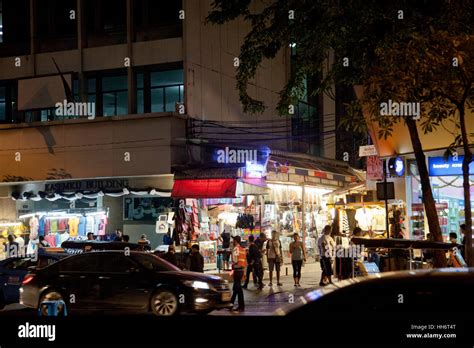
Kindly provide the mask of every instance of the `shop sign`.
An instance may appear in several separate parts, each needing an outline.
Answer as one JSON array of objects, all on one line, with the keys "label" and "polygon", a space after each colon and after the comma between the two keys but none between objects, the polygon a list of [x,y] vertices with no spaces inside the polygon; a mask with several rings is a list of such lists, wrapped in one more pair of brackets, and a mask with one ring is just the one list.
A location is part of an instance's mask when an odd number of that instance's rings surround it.
[{"label": "shop sign", "polygon": [[360,146],[359,149],[359,157],[376,156],[378,155],[375,145],[366,145],[364,146]]},{"label": "shop sign", "polygon": [[265,165],[263,164],[251,162],[247,162],[246,164],[245,173],[245,177],[248,178],[262,178],[265,174]]},{"label": "shop sign", "polygon": [[306,182],[315,183],[321,183],[321,179],[316,177],[307,176],[305,179]]},{"label": "shop sign", "polygon": [[96,180],[74,181],[65,181],[45,184],[45,192],[49,193],[57,191],[59,192],[78,191],[93,191],[102,189],[111,190],[119,190],[129,186],[129,183],[127,179],[104,179],[102,180]]},{"label": "shop sign", "polygon": [[403,159],[399,157],[394,157],[396,158],[390,158],[388,162],[388,166],[390,174],[393,176],[397,176],[399,177],[404,175],[405,171],[405,167]]},{"label": "shop sign", "polygon": [[280,173],[268,172],[267,175],[266,180],[269,181],[278,181],[287,182],[288,180],[288,174]]},{"label": "shop sign", "polygon": [[366,171],[367,180],[382,180],[383,178],[383,163],[381,159],[377,156],[368,156],[367,159],[367,173]]},{"label": "shop sign", "polygon": [[305,179],[305,177],[300,175],[294,174],[289,174],[289,181],[291,182],[300,183],[304,183]]},{"label": "shop sign", "polygon": [[[429,157],[429,176],[458,176],[462,175],[462,164],[464,156],[460,155],[455,157],[449,157],[446,161],[444,157]],[[469,168],[469,174],[474,176],[474,162],[471,162]]]}]

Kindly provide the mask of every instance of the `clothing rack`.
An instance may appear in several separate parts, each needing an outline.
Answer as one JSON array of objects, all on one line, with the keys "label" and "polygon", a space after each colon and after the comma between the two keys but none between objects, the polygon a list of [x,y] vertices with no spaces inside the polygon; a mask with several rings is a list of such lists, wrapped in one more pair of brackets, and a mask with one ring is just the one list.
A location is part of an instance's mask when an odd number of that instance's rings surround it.
[{"label": "clothing rack", "polygon": [[68,209],[49,212],[41,212],[31,213],[19,216],[19,219],[24,219],[32,217],[36,215],[45,216],[49,219],[63,219],[69,217],[77,217],[85,215],[98,215],[105,214],[108,218],[109,212],[109,208],[104,209],[90,208],[81,208],[79,209]]}]

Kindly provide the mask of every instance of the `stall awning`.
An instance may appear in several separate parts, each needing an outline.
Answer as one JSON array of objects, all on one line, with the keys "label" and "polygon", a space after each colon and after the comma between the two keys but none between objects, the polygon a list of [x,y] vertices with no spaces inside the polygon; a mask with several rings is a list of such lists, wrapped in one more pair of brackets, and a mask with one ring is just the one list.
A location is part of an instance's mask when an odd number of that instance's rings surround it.
[{"label": "stall awning", "polygon": [[172,198],[236,198],[237,183],[237,179],[188,179],[184,180],[176,180],[173,187],[172,194]]},{"label": "stall awning", "polygon": [[263,179],[186,179],[182,180],[176,180],[173,187],[172,194],[172,198],[198,198],[202,199],[207,198],[234,198],[245,195],[261,195],[268,194],[269,189]]}]

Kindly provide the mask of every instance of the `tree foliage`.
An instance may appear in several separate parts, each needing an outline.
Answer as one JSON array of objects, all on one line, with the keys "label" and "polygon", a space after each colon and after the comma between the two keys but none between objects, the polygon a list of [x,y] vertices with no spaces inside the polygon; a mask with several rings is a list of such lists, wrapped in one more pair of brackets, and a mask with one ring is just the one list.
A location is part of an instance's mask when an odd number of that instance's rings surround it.
[{"label": "tree foliage", "polygon": [[[240,64],[237,70],[237,88],[245,113],[262,113],[266,107],[262,101],[252,98],[247,92],[247,87],[263,60],[274,58],[280,50],[286,48],[292,43],[296,43],[296,54],[293,75],[280,93],[280,99],[277,109],[282,116],[287,114],[289,105],[297,102],[303,88],[304,81],[307,76],[317,76],[326,64],[330,53],[334,52],[336,58],[335,63],[324,76],[314,93],[318,94],[328,91],[334,83],[348,86],[361,83],[367,79],[374,67],[377,51],[389,47],[395,42],[408,42],[414,33],[423,34],[435,30],[446,30],[453,34],[471,34],[474,21],[473,12],[474,3],[467,1],[432,0],[398,0],[390,1],[368,0],[276,0],[265,2],[260,7],[255,1],[245,0],[214,0],[212,10],[207,17],[208,23],[223,24],[241,16],[251,24],[251,30],[246,36],[240,52]],[[348,68],[342,64],[343,57],[350,59]]]}]

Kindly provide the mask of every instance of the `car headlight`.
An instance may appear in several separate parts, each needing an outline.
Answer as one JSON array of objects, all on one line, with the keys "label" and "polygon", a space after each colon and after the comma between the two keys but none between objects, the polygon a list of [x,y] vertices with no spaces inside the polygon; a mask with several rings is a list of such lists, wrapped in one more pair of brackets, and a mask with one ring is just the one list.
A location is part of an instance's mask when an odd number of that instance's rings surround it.
[{"label": "car headlight", "polygon": [[192,287],[196,289],[210,289],[209,284],[205,282],[201,281],[185,281],[185,285]]}]

